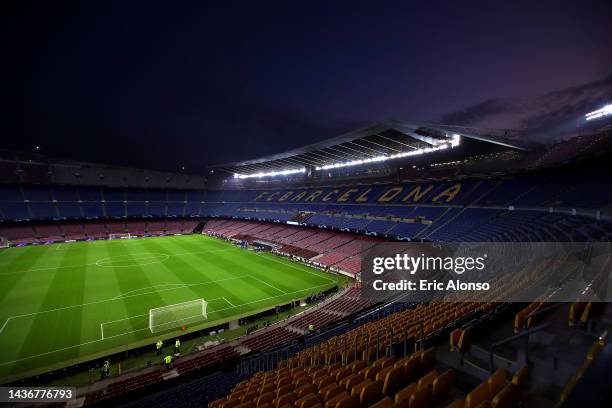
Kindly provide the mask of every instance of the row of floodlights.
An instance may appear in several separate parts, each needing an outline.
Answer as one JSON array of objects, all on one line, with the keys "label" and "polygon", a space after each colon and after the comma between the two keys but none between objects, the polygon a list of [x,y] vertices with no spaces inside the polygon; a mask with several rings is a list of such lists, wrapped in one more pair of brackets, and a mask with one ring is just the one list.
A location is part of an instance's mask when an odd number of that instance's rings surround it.
[{"label": "row of floodlights", "polygon": [[[402,152],[390,155],[383,155],[365,159],[344,162],[315,167],[315,170],[327,170],[359,165],[381,162],[395,159],[421,155],[458,146],[460,143],[460,135],[454,134],[451,140],[429,148],[418,149],[406,152]],[[243,174],[234,174],[234,179],[242,179],[253,178],[270,177],[282,175],[289,175],[307,172],[305,168],[300,168],[298,169],[290,169],[278,171],[266,172],[245,175]]]},{"label": "row of floodlights", "polygon": [[603,116],[612,115],[612,104],[609,104],[600,109],[586,114],[585,117],[587,121],[590,120],[597,119],[603,117]]}]

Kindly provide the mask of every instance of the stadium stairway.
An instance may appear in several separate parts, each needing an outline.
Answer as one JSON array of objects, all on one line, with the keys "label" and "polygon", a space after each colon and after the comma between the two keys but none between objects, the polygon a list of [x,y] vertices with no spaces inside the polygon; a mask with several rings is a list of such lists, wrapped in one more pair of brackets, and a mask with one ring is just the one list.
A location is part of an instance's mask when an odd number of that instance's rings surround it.
[{"label": "stadium stairway", "polygon": [[602,334],[610,331],[612,321],[607,318],[612,312],[610,305],[599,305],[602,309],[586,318],[586,322],[578,327],[570,325],[573,305],[537,302],[530,304],[516,304],[508,305],[503,314],[504,318],[487,322],[471,321],[450,334],[449,348],[439,348],[437,358],[448,366],[482,380],[486,379],[495,369],[501,368],[511,371],[516,371],[525,366],[529,366],[530,374],[530,396],[525,399],[526,406],[545,403],[549,406],[553,406],[550,402],[558,399],[567,383],[574,376],[592,345]]},{"label": "stadium stairway", "polygon": [[[332,339],[299,352],[295,356],[279,362],[277,369],[259,372],[236,385],[228,395],[209,404],[210,408],[225,407],[279,407],[286,406],[365,407],[369,406],[384,407],[478,407],[482,406],[503,407],[517,406],[520,400],[524,407],[554,407],[557,400],[567,398],[576,384],[586,373],[590,364],[604,346],[608,338],[605,334],[594,338],[578,347],[576,341],[570,342],[575,348],[572,354],[578,358],[573,361],[563,385],[551,390],[542,389],[539,380],[550,378],[551,366],[556,361],[548,356],[539,362],[535,357],[502,367],[496,366],[505,363],[504,359],[495,360],[496,365],[477,372],[466,370],[466,364],[458,365],[444,346],[406,354],[388,344],[376,357],[367,344],[357,353],[336,350],[338,343]],[[481,334],[491,332],[493,322],[513,331],[516,320],[508,317],[523,312],[507,305],[501,310],[497,308],[469,319],[469,327],[478,327]],[[553,320],[562,315],[568,323],[567,310],[552,307],[553,316],[540,315],[538,319]],[[474,343],[468,347],[475,356],[483,351]],[[528,312],[547,309],[551,305],[528,307]],[[372,322],[378,328],[387,319]],[[363,332],[367,325],[347,333]],[[393,321],[406,312],[389,316]],[[493,342],[496,337],[487,335],[483,338]],[[416,309],[427,310],[429,306],[421,306]],[[434,305],[430,312],[439,313]]]}]

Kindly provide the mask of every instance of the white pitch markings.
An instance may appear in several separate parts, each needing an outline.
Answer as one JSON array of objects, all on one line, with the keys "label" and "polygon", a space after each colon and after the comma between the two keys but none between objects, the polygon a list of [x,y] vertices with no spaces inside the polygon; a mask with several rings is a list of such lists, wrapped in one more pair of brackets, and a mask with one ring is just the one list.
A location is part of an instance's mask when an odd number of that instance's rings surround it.
[{"label": "white pitch markings", "polygon": [[[102,300],[85,303],[77,305],[73,305],[59,308],[45,310],[21,315],[12,316],[8,319],[15,318],[26,317],[34,315],[53,312],[86,306],[103,303],[111,301],[118,300],[114,298],[111,298]],[[232,280],[241,279],[248,277],[248,276],[243,276],[223,279],[212,281],[200,282],[202,283],[186,284],[183,286],[174,288],[163,289],[145,293],[126,296],[121,299],[129,298],[146,295],[147,294],[156,293],[180,289],[187,287],[203,285]]]},{"label": "white pitch markings", "polygon": [[[101,325],[105,325],[122,321],[129,320],[134,319],[132,318],[140,317],[149,316],[149,312],[144,314],[134,315],[124,318],[114,320],[101,323]],[[216,298],[212,299],[206,301],[208,302],[212,302],[218,300],[223,300],[230,304],[232,304],[223,297],[218,297],[220,298]]]},{"label": "white pitch markings", "polygon": [[[150,289],[160,287],[178,286],[183,287],[187,286],[188,284],[183,283],[179,283],[171,284],[173,283],[169,283],[167,284],[161,284],[144,287],[143,287],[126,292],[119,295],[111,299],[112,300],[117,300],[122,298],[129,294],[141,291],[146,289]],[[150,292],[146,292],[149,293],[153,293],[157,291],[152,291]]]},{"label": "white pitch markings", "polygon": [[[291,263],[291,261],[282,262],[282,261],[278,259],[274,259],[273,257],[265,257],[267,259],[275,262],[280,263],[290,268],[298,270],[319,277],[319,278],[328,280],[330,282],[337,282],[334,280],[329,278],[315,273],[309,270],[308,271],[309,267],[298,267],[298,266]],[[254,254],[263,257],[265,256],[264,255],[260,253],[256,253]]]},{"label": "white pitch markings", "polygon": [[54,270],[66,268],[71,268],[96,265],[94,264],[96,263],[90,263],[88,264],[71,265],[61,266],[47,267],[35,268],[26,270],[9,272],[4,272],[0,273],[0,275],[11,275],[32,272],[50,270]]},{"label": "white pitch markings", "polygon": [[4,323],[0,329],[0,334],[2,333],[5,327],[10,320],[14,318],[13,317],[9,317]]},{"label": "white pitch markings", "polygon": [[[137,332],[142,331],[149,330],[149,328],[145,328],[141,329],[137,329],[130,332],[126,332],[116,335],[106,337],[103,339],[99,339],[93,340],[75,345],[69,346],[51,351],[14,360],[0,363],[0,366],[3,366],[30,359],[39,357],[61,351],[67,350],[72,348],[79,347],[110,339],[128,334]],[[212,311],[211,313],[220,312],[225,310],[229,310],[235,307],[240,307],[242,306],[280,297],[286,295],[292,294],[314,289],[329,285],[324,283],[324,285],[320,285],[309,288],[302,289],[294,292],[289,292],[283,295],[274,296],[240,304],[236,306]]]},{"label": "white pitch markings", "polygon": [[[101,260],[105,260],[108,258],[103,258],[93,263],[78,264],[61,266],[46,267],[34,268],[26,270],[7,272],[0,272],[0,276],[3,275],[10,275],[41,271],[61,269],[64,268],[74,268],[88,266],[101,266],[96,263]],[[172,254],[163,254],[170,257],[173,256],[179,256],[197,254],[203,253],[220,252],[225,252],[233,250],[234,249],[222,249],[199,251],[178,253]],[[138,266],[137,262],[134,266]],[[103,242],[101,241],[95,241],[98,242]]]},{"label": "white pitch markings", "polygon": [[228,299],[224,297],[221,299],[223,299],[229,304],[233,307],[236,307],[233,303],[228,300]]},{"label": "white pitch markings", "polygon": [[286,294],[287,292],[272,285],[252,275],[249,275],[251,278],[256,280],[270,287],[275,290],[283,293]]}]

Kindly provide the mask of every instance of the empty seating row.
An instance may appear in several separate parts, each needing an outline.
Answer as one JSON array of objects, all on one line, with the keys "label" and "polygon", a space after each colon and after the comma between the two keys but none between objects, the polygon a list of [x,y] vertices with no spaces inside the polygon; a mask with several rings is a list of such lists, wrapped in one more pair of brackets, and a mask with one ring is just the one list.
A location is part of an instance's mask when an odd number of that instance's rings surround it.
[{"label": "empty seating row", "polygon": [[200,222],[196,220],[174,220],[146,220],[138,221],[134,220],[120,221],[69,223],[43,224],[18,224],[0,225],[0,236],[5,237],[15,245],[19,245],[35,243],[42,243],[52,241],[81,240],[93,238],[98,239],[105,239],[110,236],[128,234],[138,236],[147,235],[174,234],[191,233]]}]

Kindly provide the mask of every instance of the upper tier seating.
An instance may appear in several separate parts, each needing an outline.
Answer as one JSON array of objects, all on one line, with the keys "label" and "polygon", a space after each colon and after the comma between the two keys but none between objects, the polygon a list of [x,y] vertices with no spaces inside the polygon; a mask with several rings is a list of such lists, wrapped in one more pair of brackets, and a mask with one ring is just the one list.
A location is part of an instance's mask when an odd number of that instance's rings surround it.
[{"label": "upper tier seating", "polygon": [[[447,205],[509,206],[507,205],[576,208],[597,208],[612,201],[612,181],[604,175],[594,174],[588,177],[578,174],[555,176],[543,174],[525,174],[517,176],[493,179],[391,184],[385,185],[361,185],[342,187],[301,188],[282,190],[211,190],[207,191],[104,188],[24,185],[5,185],[0,187],[0,220],[24,220],[123,217],[189,217],[218,216],[287,221],[299,214],[309,214],[299,221],[312,225],[325,225],[331,227],[374,231],[385,234],[391,226],[385,217],[436,219]],[[551,155],[579,146],[582,150],[589,150],[592,144],[610,143],[609,137],[598,140],[577,138],[566,145],[559,145]],[[347,214],[364,216],[346,217]]]}]

